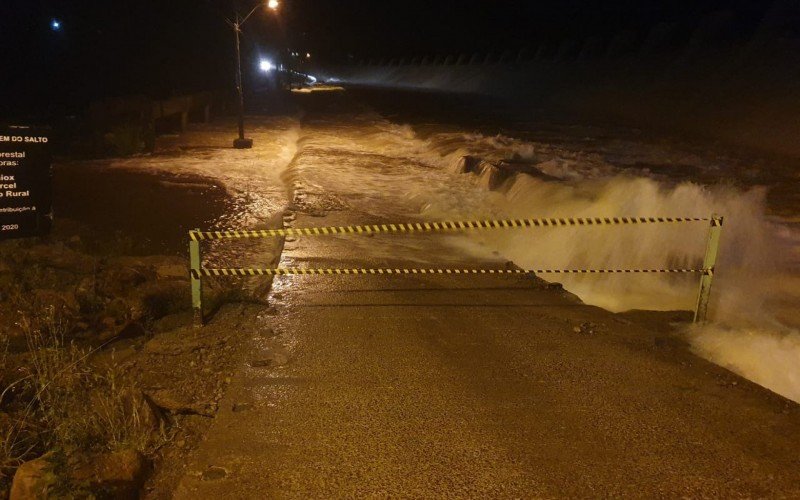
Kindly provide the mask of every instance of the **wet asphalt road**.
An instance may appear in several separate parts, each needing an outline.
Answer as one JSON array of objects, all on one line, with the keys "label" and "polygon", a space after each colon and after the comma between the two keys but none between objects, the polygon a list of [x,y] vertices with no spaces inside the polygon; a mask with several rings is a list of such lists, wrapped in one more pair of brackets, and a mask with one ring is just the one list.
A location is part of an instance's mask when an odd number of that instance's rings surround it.
[{"label": "wet asphalt road", "polygon": [[[800,494],[800,466],[796,449],[800,434],[798,408],[686,352],[680,344],[610,313],[580,304],[567,295],[525,278],[403,278],[309,278],[281,279],[275,286],[277,313],[270,321],[275,333],[254,340],[244,368],[234,383],[219,417],[189,468],[197,475],[184,478],[177,498],[501,497],[506,498],[623,496],[793,497]],[[211,466],[225,468],[225,479],[201,479]],[[591,331],[574,331],[589,322]]]},{"label": "wet asphalt road", "polygon": [[[253,341],[207,438],[195,451],[175,498],[331,498],[354,497],[466,498],[597,497],[800,497],[800,413],[797,406],[690,354],[679,339],[664,332],[663,324],[681,314],[625,316],[584,305],[569,294],[533,278],[441,277],[285,277],[274,281],[270,308],[255,320],[265,325]],[[336,192],[321,167],[321,160],[349,158],[350,168],[375,169],[375,156],[365,157],[357,142],[322,144],[324,135],[347,137],[347,130],[311,116],[304,124],[305,133],[318,137],[310,150],[299,149],[292,176],[285,176],[295,193],[289,224],[300,227],[382,222],[389,210],[403,211],[401,197],[384,206],[345,191]],[[282,265],[340,267],[409,263],[497,267],[504,264],[490,257],[477,257],[437,236],[416,236],[402,243],[390,238],[317,238],[287,242]]]}]

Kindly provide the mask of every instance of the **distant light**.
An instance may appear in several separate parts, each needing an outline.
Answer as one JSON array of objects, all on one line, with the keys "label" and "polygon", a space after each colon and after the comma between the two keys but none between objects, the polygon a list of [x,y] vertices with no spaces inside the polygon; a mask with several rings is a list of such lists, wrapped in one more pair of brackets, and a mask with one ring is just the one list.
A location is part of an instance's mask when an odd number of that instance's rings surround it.
[{"label": "distant light", "polygon": [[308,75],[308,79],[311,80],[312,84],[315,83],[317,83],[318,79],[315,77],[311,75]]},{"label": "distant light", "polygon": [[61,23],[60,21],[56,19],[52,19],[50,25],[52,30],[55,31],[59,31],[61,28]]},{"label": "distant light", "polygon": [[259,66],[260,70],[264,72],[269,72],[274,71],[275,67],[271,61],[267,60],[261,60]]},{"label": "distant light", "polygon": [[306,53],[306,58],[309,59],[311,58],[311,54],[310,53]]},{"label": "distant light", "polygon": [[267,4],[268,8],[274,10],[276,10],[279,6],[279,1],[277,0],[269,0]]}]

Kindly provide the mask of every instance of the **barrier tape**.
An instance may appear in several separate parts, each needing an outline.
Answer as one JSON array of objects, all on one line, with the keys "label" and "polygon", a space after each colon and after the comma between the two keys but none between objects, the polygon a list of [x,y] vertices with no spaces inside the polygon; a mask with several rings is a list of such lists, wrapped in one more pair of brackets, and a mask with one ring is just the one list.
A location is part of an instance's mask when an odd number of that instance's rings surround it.
[{"label": "barrier tape", "polygon": [[391,268],[363,269],[301,268],[283,268],[269,269],[245,268],[233,269],[210,269],[204,268],[199,270],[191,270],[192,277],[199,280],[201,276],[210,277],[234,277],[298,275],[388,275],[401,274],[405,275],[428,274],[462,274],[466,275],[485,274],[499,275],[508,274],[518,275],[529,274],[632,274],[655,273],[701,273],[708,276],[713,276],[713,269],[546,269],[534,270],[512,269],[405,269]]},{"label": "barrier tape", "polygon": [[430,222],[332,227],[262,230],[190,231],[190,238],[194,241],[232,239],[259,238],[286,236],[318,236],[344,234],[371,234],[405,232],[409,233],[420,232],[434,232],[489,229],[501,229],[527,227],[550,227],[639,224],[696,222],[711,221],[713,226],[721,226],[722,218],[656,217],[597,217],[595,218],[549,218],[446,222]]}]

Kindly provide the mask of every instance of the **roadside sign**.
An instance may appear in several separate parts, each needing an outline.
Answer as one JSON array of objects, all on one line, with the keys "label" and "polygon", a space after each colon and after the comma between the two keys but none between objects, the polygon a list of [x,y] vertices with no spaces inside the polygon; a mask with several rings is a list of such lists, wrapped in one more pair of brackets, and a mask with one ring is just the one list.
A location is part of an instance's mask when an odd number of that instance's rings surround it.
[{"label": "roadside sign", "polygon": [[14,126],[4,127],[0,126],[0,239],[20,238],[45,235],[49,232],[52,221],[52,180],[49,129],[32,127]]}]

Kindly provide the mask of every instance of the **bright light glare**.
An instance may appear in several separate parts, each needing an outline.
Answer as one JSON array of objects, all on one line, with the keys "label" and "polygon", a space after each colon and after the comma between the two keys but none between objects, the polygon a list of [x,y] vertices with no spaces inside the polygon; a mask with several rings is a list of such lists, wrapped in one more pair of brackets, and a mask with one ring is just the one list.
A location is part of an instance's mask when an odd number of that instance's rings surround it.
[{"label": "bright light glare", "polygon": [[277,0],[269,0],[267,4],[268,8],[274,10],[276,10],[279,6],[279,1]]},{"label": "bright light glare", "polygon": [[55,31],[56,31],[60,30],[61,26],[60,20],[54,19],[51,21],[51,29]]},{"label": "bright light glare", "polygon": [[311,58],[311,54],[310,53],[306,53],[306,58],[309,59]]},{"label": "bright light glare", "polygon": [[264,72],[268,72],[272,71],[276,68],[275,67],[271,61],[267,60],[261,60],[259,66],[260,70]]}]

